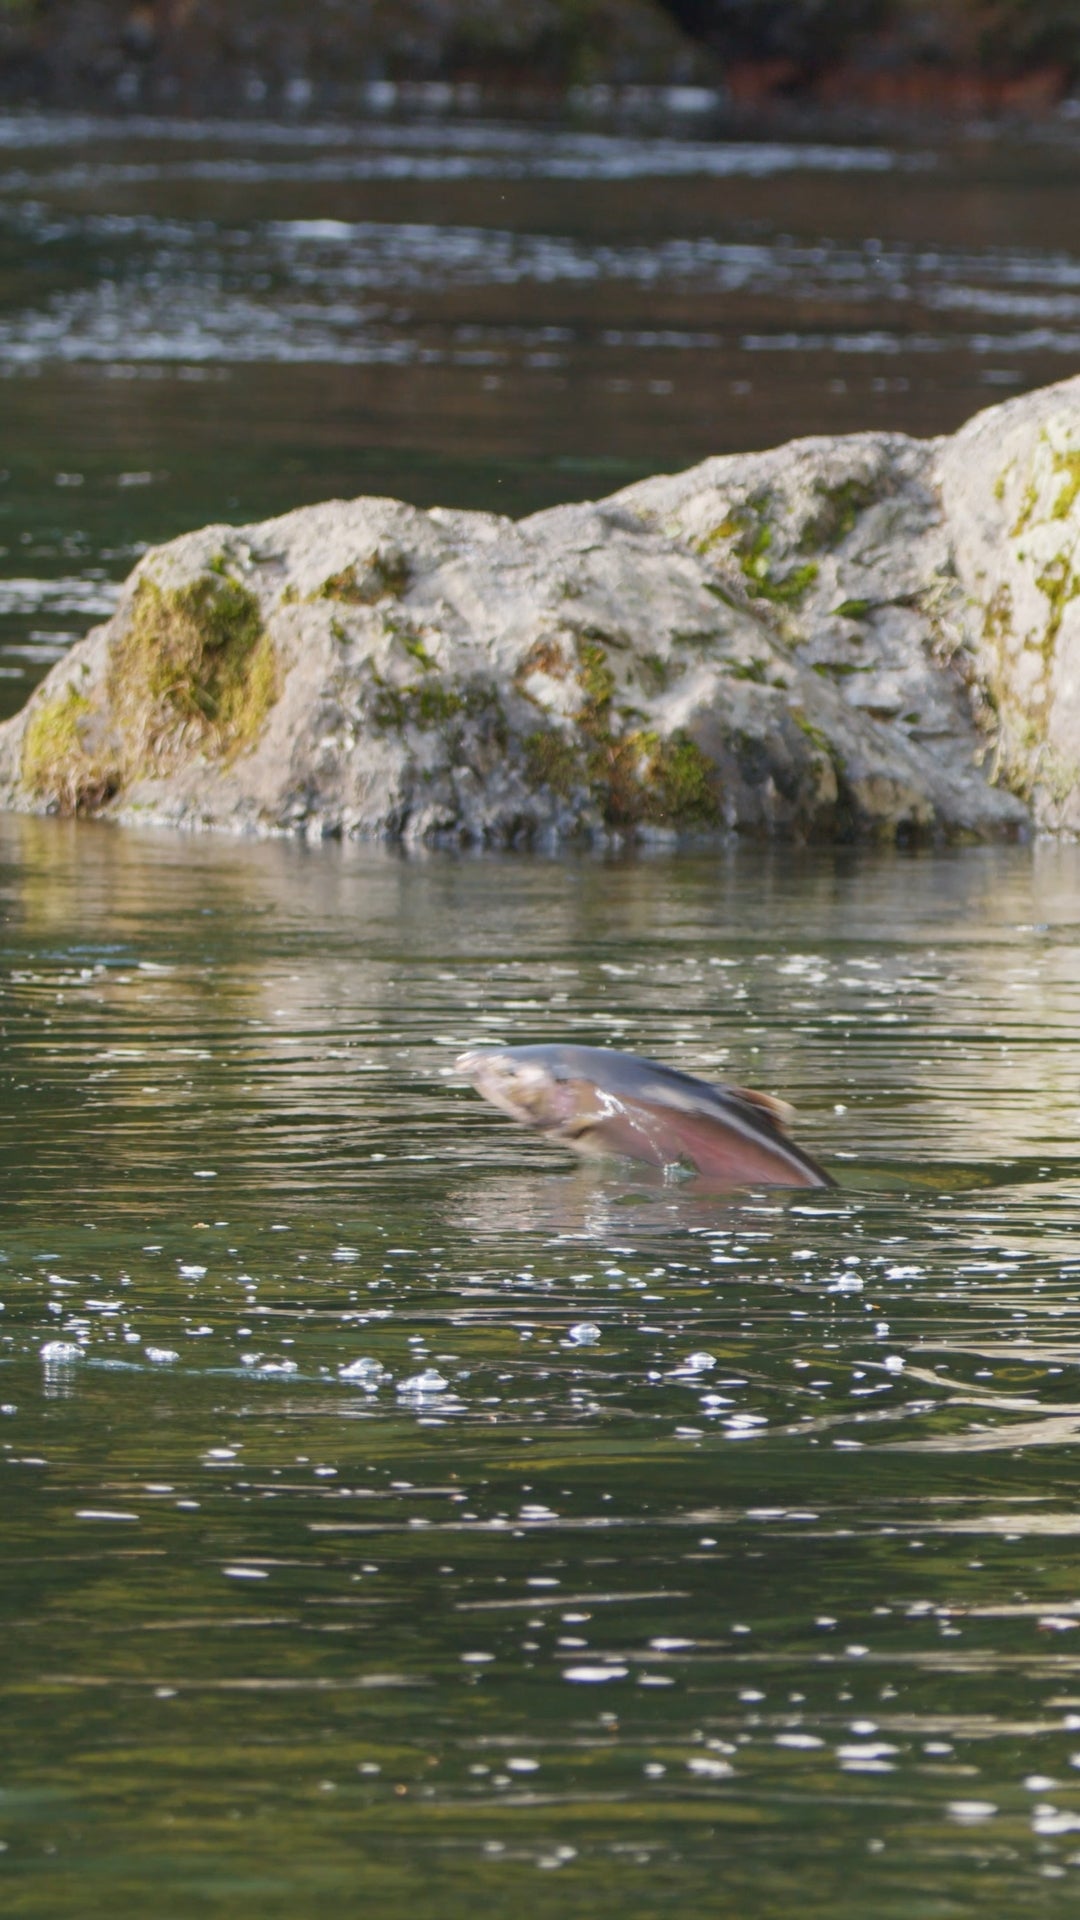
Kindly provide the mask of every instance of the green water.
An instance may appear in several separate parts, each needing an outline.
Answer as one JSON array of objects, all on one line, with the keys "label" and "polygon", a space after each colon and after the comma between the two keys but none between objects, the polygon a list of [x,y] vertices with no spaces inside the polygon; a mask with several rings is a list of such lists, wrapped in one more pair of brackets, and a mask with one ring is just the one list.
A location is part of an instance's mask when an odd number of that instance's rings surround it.
[{"label": "green water", "polygon": [[[10,1915],[427,1916],[737,1914],[748,1919],[1066,1915],[1080,1858],[1080,1575],[1076,1489],[1080,1340],[1080,849],[1044,847],[921,857],[739,853],[624,863],[429,859],[9,819],[0,824],[3,994],[0,1426],[4,1537],[0,1898]],[[580,1170],[445,1074],[461,1042],[559,1032],[783,1091],[799,1106],[799,1136],[839,1174],[839,1192],[716,1198],[611,1169]]]}]

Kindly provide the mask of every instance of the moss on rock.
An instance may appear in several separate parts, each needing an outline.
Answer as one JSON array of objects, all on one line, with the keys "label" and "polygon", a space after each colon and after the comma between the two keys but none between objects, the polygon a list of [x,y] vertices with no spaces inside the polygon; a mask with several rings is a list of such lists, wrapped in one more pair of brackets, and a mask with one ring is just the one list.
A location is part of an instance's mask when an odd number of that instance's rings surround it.
[{"label": "moss on rock", "polygon": [[67,813],[93,812],[115,792],[119,776],[108,756],[99,756],[88,746],[85,736],[94,711],[91,702],[70,685],[54,699],[40,701],[29,718],[22,744],[21,780],[29,795]]},{"label": "moss on rock", "polygon": [[684,827],[706,827],[718,824],[721,817],[721,801],[717,769],[695,741],[684,731],[678,730],[667,739],[657,742],[647,770],[650,790],[648,795],[647,818],[655,823]]},{"label": "moss on rock", "polygon": [[1080,491],[1080,451],[1070,450],[1066,452],[1054,452],[1054,470],[1056,474],[1064,477],[1064,482],[1054,502],[1051,512],[1052,519],[1063,520],[1069,517]]},{"label": "moss on rock", "polygon": [[372,605],[385,598],[400,598],[409,586],[410,572],[407,559],[399,552],[378,550],[371,554],[359,572],[354,562],[326,578],[313,597],[360,605]]},{"label": "moss on rock", "polygon": [[799,543],[802,552],[811,552],[834,549],[852,532],[860,516],[878,497],[878,490],[869,482],[852,478],[833,486],[818,486],[817,491],[817,504],[804,524]]},{"label": "moss on rock", "polygon": [[522,739],[526,779],[533,788],[545,787],[564,800],[576,793],[588,790],[606,825],[624,830],[643,825],[660,825],[679,830],[719,825],[722,814],[717,768],[691,737],[681,730],[665,738],[653,730],[637,728],[618,733],[606,726],[582,729],[577,738],[555,728],[538,729]]},{"label": "moss on rock", "polygon": [[542,728],[529,733],[522,741],[525,763],[525,777],[533,788],[547,787],[560,798],[568,799],[576,789],[587,786],[588,780],[581,753],[571,738],[554,728]]},{"label": "moss on rock", "polygon": [[41,703],[28,720],[22,748],[21,779],[31,797],[65,812],[94,812],[138,778],[166,775],[193,751],[227,763],[255,742],[280,691],[280,676],[272,642],[263,630],[257,601],[242,585],[214,567],[182,588],[164,589],[147,577],[136,588],[126,626],[113,643],[103,684],[84,693],[70,685],[58,698]]},{"label": "moss on rock", "polygon": [[1073,571],[1068,556],[1060,555],[1037,575],[1035,584],[1048,600],[1049,610],[1046,628],[1042,637],[1040,650],[1048,661],[1052,656],[1067,604],[1080,592],[1080,577]]},{"label": "moss on rock", "polygon": [[167,590],[148,577],[138,583],[127,628],[113,644],[106,679],[107,698],[122,742],[123,783],[144,775],[165,773],[193,749],[227,762],[255,742],[280,692],[280,674],[272,640],[263,630],[257,598],[238,581],[214,570],[181,587]]},{"label": "moss on rock", "polygon": [[508,737],[504,709],[496,687],[488,681],[455,681],[439,675],[432,665],[426,672],[423,680],[402,685],[392,684],[373,671],[371,689],[367,696],[368,710],[372,724],[381,733],[401,733],[411,728],[425,733],[449,728],[448,744],[456,749],[459,742],[461,725],[468,721],[482,723],[495,741],[505,743]]},{"label": "moss on rock", "polygon": [[731,552],[742,574],[748,595],[782,606],[796,606],[818,578],[818,564],[811,559],[782,572],[776,570],[770,558],[773,541],[773,530],[767,517],[769,504],[767,496],[759,495],[729,512],[723,521],[698,543],[700,552],[704,553],[725,542],[731,542]]}]

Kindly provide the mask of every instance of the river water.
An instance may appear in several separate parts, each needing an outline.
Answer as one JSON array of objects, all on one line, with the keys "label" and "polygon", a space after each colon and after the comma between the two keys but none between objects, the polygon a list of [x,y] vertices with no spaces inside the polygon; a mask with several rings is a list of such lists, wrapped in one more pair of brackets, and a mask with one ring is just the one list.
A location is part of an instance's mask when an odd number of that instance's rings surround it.
[{"label": "river water", "polygon": [[[685,858],[506,860],[230,840],[0,819],[0,1484],[3,1520],[0,1885],[12,1916],[389,1916],[738,1914],[741,1920],[921,1920],[1073,1913],[1080,1862],[1080,1152],[1080,848],[1047,846],[910,854],[732,848]],[[229,130],[8,121],[1,179],[6,697],[13,706],[152,537],[359,488],[515,510],[796,430],[888,423],[938,431],[1000,392],[1072,370],[1080,249],[1065,217],[1077,163],[1066,151],[799,149],[502,129]],[[798,1106],[797,1136],[838,1175],[836,1192],[712,1196],[614,1167],[581,1168],[486,1107],[448,1071],[464,1044],[559,1035],[780,1091]]]}]

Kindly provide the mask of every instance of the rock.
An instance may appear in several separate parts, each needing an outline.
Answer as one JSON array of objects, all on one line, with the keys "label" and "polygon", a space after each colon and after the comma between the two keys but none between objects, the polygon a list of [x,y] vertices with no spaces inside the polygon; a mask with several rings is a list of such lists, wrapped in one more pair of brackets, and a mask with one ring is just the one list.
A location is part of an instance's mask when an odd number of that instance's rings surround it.
[{"label": "rock", "polygon": [[923,443],[895,433],[807,439],[768,452],[711,459],[682,474],[643,481],[602,502],[558,507],[520,521],[372,499],[327,503],[248,528],[208,527],[146,554],[126,585],[116,615],[73,648],[0,735],[0,806],[100,814],[123,821],[503,846],[698,836],[733,830],[791,839],[1015,837],[1030,825],[1080,828],[1080,378],[987,411],[950,439]]},{"label": "rock", "polygon": [[1029,803],[1036,822],[1042,829],[1080,831],[1080,379],[1073,379],[979,415],[944,446],[938,465],[938,483],[966,594],[960,620],[961,643],[974,663],[979,694],[991,709],[985,727],[992,739],[991,775]]}]

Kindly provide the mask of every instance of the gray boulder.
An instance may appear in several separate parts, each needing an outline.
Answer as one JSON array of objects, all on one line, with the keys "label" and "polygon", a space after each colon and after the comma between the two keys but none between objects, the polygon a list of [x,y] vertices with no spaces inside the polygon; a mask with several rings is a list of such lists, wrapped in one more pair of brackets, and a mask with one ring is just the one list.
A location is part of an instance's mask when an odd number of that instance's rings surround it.
[{"label": "gray boulder", "polygon": [[114,617],[73,648],[0,735],[0,806],[191,826],[505,845],[699,836],[734,830],[792,839],[993,837],[1080,824],[1080,378],[986,411],[949,439],[923,443],[895,433],[807,439],[765,453],[714,458],[680,475],[645,480],[601,502],[553,508],[517,523],[489,514],[416,509],[384,498],[327,503],[249,527],[211,526],[146,554],[127,583]]}]

